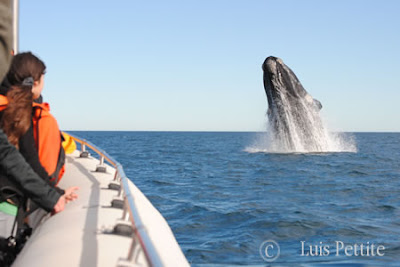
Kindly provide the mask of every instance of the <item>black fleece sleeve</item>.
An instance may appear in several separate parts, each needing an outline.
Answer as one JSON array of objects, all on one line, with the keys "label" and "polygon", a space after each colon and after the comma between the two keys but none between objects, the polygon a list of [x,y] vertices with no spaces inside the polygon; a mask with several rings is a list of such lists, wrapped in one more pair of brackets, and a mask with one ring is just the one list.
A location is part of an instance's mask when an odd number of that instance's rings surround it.
[{"label": "black fleece sleeve", "polygon": [[[35,142],[33,132],[33,126],[31,125],[27,132],[24,135],[20,137],[19,142],[19,150],[22,155],[30,166],[31,166],[35,173],[36,173],[47,183],[52,186],[55,185],[49,180],[51,179],[47,172],[41,164],[40,161],[37,150],[35,146]],[[58,187],[54,187],[59,193],[64,194],[65,192],[64,190]]]},{"label": "black fleece sleeve", "polygon": [[8,177],[20,185],[26,196],[30,198],[38,205],[47,211],[51,211],[61,196],[54,188],[49,185],[35,173],[15,147],[9,143],[6,136],[2,130],[0,130],[0,164],[3,170],[5,170]]}]

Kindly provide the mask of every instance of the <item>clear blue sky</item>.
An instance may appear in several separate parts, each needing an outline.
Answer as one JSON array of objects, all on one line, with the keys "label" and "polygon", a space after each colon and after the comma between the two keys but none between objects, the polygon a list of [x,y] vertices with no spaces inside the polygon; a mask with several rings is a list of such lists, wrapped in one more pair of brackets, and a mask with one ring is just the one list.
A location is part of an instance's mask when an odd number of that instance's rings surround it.
[{"label": "clear blue sky", "polygon": [[322,114],[332,130],[353,131],[400,131],[400,15],[400,1],[337,0],[333,1],[290,0],[272,1],[265,0],[137,1],[130,0],[120,1],[56,1],[44,0],[40,1],[20,1],[20,51],[31,51],[44,60],[47,66],[46,83],[43,94],[63,130],[168,130],[214,131],[265,131],[267,100],[263,87],[261,65],[266,57],[272,55],[279,57],[296,73],[306,90],[323,104]]}]

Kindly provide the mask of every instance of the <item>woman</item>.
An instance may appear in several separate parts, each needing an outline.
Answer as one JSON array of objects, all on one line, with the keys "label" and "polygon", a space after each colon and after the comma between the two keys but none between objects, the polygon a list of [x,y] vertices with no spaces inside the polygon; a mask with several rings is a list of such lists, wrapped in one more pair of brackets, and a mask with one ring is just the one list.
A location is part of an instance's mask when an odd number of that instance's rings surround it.
[{"label": "woman", "polygon": [[[34,137],[32,115],[34,105],[33,100],[41,95],[40,93],[43,88],[43,82],[45,66],[40,60],[31,53],[24,53],[14,56],[10,69],[0,91],[0,107],[0,125],[2,129],[7,136],[10,143],[17,147],[22,155],[32,168],[46,183],[51,184],[51,179],[46,170],[42,165],[40,161]],[[78,187],[71,187],[65,191],[57,187],[58,194],[63,196],[67,202],[77,198],[76,191]],[[9,181],[3,177],[0,180],[0,186],[8,188],[10,185],[15,187],[15,183]],[[44,132],[43,136],[48,136]]]},{"label": "woman", "polygon": [[[18,54],[13,58],[10,68],[5,80],[9,84],[2,87],[4,96],[11,86],[18,86],[22,84],[25,79],[33,79],[33,82],[31,91],[32,95],[23,95],[29,102],[34,99],[32,115],[32,130],[35,142],[34,142],[39,158],[41,164],[50,177],[51,183],[57,184],[63,175],[65,155],[62,145],[61,134],[56,120],[50,113],[50,109],[48,103],[36,103],[36,101],[41,95],[44,85],[44,76],[46,68],[45,63],[31,53],[27,52]],[[24,112],[30,111],[30,107],[24,107]],[[21,154],[26,154],[22,150]],[[30,93],[26,90],[26,94]]]},{"label": "woman", "polygon": [[[0,94],[7,95],[7,101],[0,97],[0,105],[4,110],[1,115],[0,125],[9,138],[10,142],[18,147],[21,153],[36,172],[45,180],[53,185],[57,184],[63,172],[64,159],[65,155],[61,143],[61,134],[56,120],[49,112],[48,104],[39,104],[32,102],[36,99],[40,97],[44,84],[44,75],[46,67],[42,61],[31,53],[28,52],[15,55],[13,59],[8,73],[0,90]],[[77,198],[72,187],[67,193],[67,197]]]}]

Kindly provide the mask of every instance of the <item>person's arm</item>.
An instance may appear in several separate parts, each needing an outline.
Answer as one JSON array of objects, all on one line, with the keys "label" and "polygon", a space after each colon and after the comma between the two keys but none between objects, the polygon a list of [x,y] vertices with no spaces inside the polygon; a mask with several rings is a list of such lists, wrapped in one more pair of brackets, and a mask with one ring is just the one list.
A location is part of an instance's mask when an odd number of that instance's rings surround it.
[{"label": "person's arm", "polygon": [[34,202],[47,211],[52,211],[53,209],[59,201],[60,197],[64,198],[61,194],[39,177],[26,162],[23,157],[14,146],[9,143],[6,136],[2,130],[0,130],[0,167],[6,172],[5,174],[19,184],[27,197],[31,198]]}]

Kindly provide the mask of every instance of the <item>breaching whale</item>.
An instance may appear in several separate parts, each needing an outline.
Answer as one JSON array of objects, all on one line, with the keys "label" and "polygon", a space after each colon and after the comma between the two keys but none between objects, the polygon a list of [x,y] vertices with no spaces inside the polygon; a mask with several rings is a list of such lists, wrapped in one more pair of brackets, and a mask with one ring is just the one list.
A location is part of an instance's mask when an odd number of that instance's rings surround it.
[{"label": "breaching whale", "polygon": [[269,131],[273,138],[275,147],[281,151],[290,152],[297,151],[302,152],[323,151],[327,149],[326,133],[319,115],[319,111],[322,107],[321,103],[310,95],[303,87],[299,80],[291,69],[283,63],[282,59],[271,56],[266,58],[262,66],[263,74],[264,87],[268,100],[268,115]]}]

